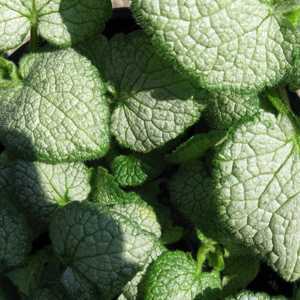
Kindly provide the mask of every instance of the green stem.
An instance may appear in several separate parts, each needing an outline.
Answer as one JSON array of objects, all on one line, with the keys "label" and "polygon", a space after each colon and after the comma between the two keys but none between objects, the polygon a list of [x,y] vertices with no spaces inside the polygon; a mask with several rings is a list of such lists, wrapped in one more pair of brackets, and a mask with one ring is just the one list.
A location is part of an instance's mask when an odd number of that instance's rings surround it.
[{"label": "green stem", "polygon": [[34,52],[38,47],[38,17],[37,13],[35,0],[33,0],[32,3],[32,11],[31,28],[31,35],[30,46],[31,52]]},{"label": "green stem", "polygon": [[198,250],[197,255],[197,263],[198,271],[201,272],[202,272],[203,266],[205,261],[206,261],[208,253],[213,251],[214,249],[213,245],[209,244],[202,244]]}]

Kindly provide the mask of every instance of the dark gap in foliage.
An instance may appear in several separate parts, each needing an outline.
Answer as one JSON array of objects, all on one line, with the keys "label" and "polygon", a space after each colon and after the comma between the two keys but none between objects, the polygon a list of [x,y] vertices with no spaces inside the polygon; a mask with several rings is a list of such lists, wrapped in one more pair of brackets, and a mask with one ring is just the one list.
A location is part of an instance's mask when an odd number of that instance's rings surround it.
[{"label": "dark gap in foliage", "polygon": [[136,24],[135,20],[132,15],[130,9],[126,8],[118,8],[113,10],[113,13],[111,18],[106,24],[106,26],[103,32],[103,33],[106,37],[110,39],[113,36],[118,33],[122,33],[127,34],[136,30],[140,29],[140,27]]},{"label": "dark gap in foliage", "polygon": [[300,116],[300,100],[296,93],[289,91],[288,94],[290,100],[290,104],[293,111],[299,116]]},{"label": "dark gap in foliage", "polygon": [[32,252],[34,253],[42,249],[51,244],[51,243],[48,232],[41,234],[40,236],[33,241],[32,246],[33,251]]},{"label": "dark gap in foliage", "polygon": [[261,264],[260,272],[259,273],[252,283],[248,286],[248,289],[255,291],[261,291],[267,293],[267,294],[276,296],[277,295],[284,295],[288,297],[292,297],[293,293],[293,287],[292,283],[289,283],[285,281],[281,278],[269,267],[265,264]]}]

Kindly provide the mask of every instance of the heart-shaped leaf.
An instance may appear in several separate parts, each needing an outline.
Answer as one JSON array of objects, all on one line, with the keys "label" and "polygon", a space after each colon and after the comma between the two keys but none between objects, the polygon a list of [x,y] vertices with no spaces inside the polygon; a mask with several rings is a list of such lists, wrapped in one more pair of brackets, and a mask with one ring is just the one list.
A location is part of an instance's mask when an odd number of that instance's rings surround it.
[{"label": "heart-shaped leaf", "polygon": [[5,112],[0,115],[0,138],[9,151],[26,160],[39,160],[53,163],[65,161],[79,161],[91,159],[102,156],[107,152],[109,145],[109,112],[108,105],[105,95],[105,87],[96,68],[92,65],[90,61],[74,50],[70,48],[65,50],[50,50],[25,56],[20,63],[20,73],[23,79],[15,89],[0,89],[0,102],[1,110]]},{"label": "heart-shaped leaf", "polygon": [[137,19],[144,29],[152,36],[154,44],[159,48],[161,53],[177,64],[182,71],[190,76],[202,86],[212,90],[228,89],[241,90],[260,90],[267,86],[275,85],[291,69],[293,45],[290,41],[290,30],[282,18],[276,16],[275,7],[265,1],[255,0],[189,0],[185,1],[163,0],[132,0],[132,7]]},{"label": "heart-shaped leaf", "polygon": [[57,45],[64,46],[76,43],[94,34],[103,28],[106,20],[108,19],[111,13],[111,1],[107,0],[89,0],[81,1],[53,0],[49,1],[45,0],[0,0],[0,51],[10,50],[21,45],[31,33],[31,38],[34,39],[36,34],[38,34],[48,41]]},{"label": "heart-shaped leaf", "polygon": [[218,208],[218,218],[231,236],[248,246],[258,254],[285,279],[289,281],[294,281],[300,278],[300,159],[298,130],[288,117],[280,114],[276,117],[270,113],[261,112],[261,114],[252,120],[240,126],[228,139],[222,146],[215,158],[213,170],[214,190],[214,199]]}]

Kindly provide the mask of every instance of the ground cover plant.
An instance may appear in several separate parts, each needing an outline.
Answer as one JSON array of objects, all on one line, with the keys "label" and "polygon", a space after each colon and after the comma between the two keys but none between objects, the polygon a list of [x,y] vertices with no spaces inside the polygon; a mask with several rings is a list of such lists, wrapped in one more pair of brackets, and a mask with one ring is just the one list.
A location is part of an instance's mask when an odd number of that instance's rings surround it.
[{"label": "ground cover plant", "polygon": [[27,0],[0,0],[0,142],[2,146],[0,156],[0,300],[194,300],[300,300],[300,91],[300,1],[293,0],[132,0],[125,19],[117,15],[109,0]]}]

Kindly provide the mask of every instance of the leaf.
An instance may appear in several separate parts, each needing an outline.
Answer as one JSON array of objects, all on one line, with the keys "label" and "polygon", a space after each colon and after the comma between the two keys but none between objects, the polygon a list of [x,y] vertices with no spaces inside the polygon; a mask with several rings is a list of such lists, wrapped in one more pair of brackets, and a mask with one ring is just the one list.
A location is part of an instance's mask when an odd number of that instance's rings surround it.
[{"label": "leaf", "polygon": [[227,236],[233,238],[249,247],[262,258],[287,281],[296,281],[300,276],[300,259],[299,254],[300,244],[299,235],[300,225],[299,218],[300,212],[299,208],[300,164],[298,137],[298,130],[286,116],[280,114],[276,117],[270,113],[261,112],[261,114],[238,128],[221,147],[215,157],[213,170],[214,190],[214,198],[215,204],[218,208],[216,217],[227,231]]},{"label": "leaf", "polygon": [[31,248],[31,234],[25,219],[3,196],[1,196],[0,203],[0,273],[7,272],[13,267],[19,266],[22,262],[23,263]]},{"label": "leaf", "polygon": [[17,69],[16,65],[10,61],[5,59],[2,57],[0,57],[0,87],[3,88],[8,88],[13,87],[18,84],[19,80],[20,80]]},{"label": "leaf", "polygon": [[169,182],[170,200],[174,207],[183,214],[185,218],[194,224],[199,224],[202,218],[204,218],[207,225],[215,219],[207,217],[212,215],[206,212],[210,207],[212,186],[210,177],[201,161],[192,161],[194,162],[187,163],[181,166]]},{"label": "leaf", "polygon": [[9,163],[5,163],[2,161],[0,161],[0,195],[12,195],[14,190],[14,182],[12,174],[13,174],[13,169],[11,164]]},{"label": "leaf", "polygon": [[260,264],[258,259],[250,255],[242,255],[245,253],[241,252],[240,256],[234,255],[229,255],[229,257],[225,258],[225,268],[222,275],[222,295],[225,296],[231,295],[247,287],[256,277],[259,271]]},{"label": "leaf", "polygon": [[110,16],[111,12],[111,2],[107,0],[97,1],[98,0],[78,1],[57,0],[51,1],[46,1],[30,0],[26,1],[14,0],[0,0],[0,51],[6,51],[20,46],[33,31],[49,42],[61,46],[68,46],[79,42],[86,38],[94,35],[99,32],[104,28],[105,22]]},{"label": "leaf", "polygon": [[63,274],[61,280],[62,283],[64,287],[70,298],[70,299],[83,300],[98,300],[99,298],[99,294],[98,296],[96,290],[94,287],[91,283],[78,273],[77,272],[73,272],[71,268],[67,268]]},{"label": "leaf", "polygon": [[228,129],[236,123],[244,118],[249,118],[253,116],[258,113],[259,109],[259,104],[260,100],[257,94],[241,94],[230,92],[223,92],[221,93],[211,93],[209,97],[208,96],[206,100],[207,104],[207,108],[205,116],[209,124],[212,128],[221,129]]},{"label": "leaf", "polygon": [[91,193],[89,197],[90,201],[95,202],[99,204],[104,206],[117,204],[124,203],[129,203],[140,202],[141,198],[135,193],[131,192],[126,192],[123,190],[121,188],[114,177],[104,168],[98,166],[94,171],[92,177],[92,188]]},{"label": "leaf", "polygon": [[87,167],[82,163],[64,163],[53,165],[37,162],[30,162],[18,160],[15,164],[14,168],[16,199],[16,203],[22,210],[26,211],[29,217],[43,223],[48,223],[50,218],[58,207],[66,205],[69,201],[83,201],[87,199],[90,191],[90,173]]},{"label": "leaf", "polygon": [[264,293],[256,293],[248,291],[244,291],[235,296],[231,296],[226,298],[226,300],[287,300],[287,298],[282,296],[270,296]]},{"label": "leaf", "polygon": [[184,78],[175,72],[171,66],[163,61],[156,54],[147,37],[142,32],[138,31],[127,35],[118,34],[107,42],[106,48],[103,44],[103,39],[96,44],[98,51],[94,50],[92,55],[89,47],[95,47],[95,43],[91,40],[91,45],[83,45],[79,47],[82,52],[92,56],[92,60],[105,74],[105,78],[109,83],[112,95],[113,110],[111,127],[112,133],[121,145],[135,151],[145,153],[160,147],[181,134],[189,127],[196,123],[200,116],[204,106],[196,101],[203,98],[202,92],[197,90]]},{"label": "leaf", "polygon": [[209,132],[196,134],[180,145],[171,153],[166,156],[167,161],[177,164],[181,164],[186,163],[190,161],[198,159],[204,156],[204,155],[209,149],[213,147],[217,144],[222,141],[226,133],[222,131],[211,131]]},{"label": "leaf", "polygon": [[141,185],[156,175],[158,175],[156,170],[160,167],[148,164],[146,160],[133,155],[119,155],[112,160],[111,166],[112,172],[115,178],[121,186],[126,187],[133,187]]},{"label": "leaf", "polygon": [[66,300],[66,297],[63,291],[56,289],[44,288],[42,289],[37,290],[31,295],[30,299],[35,300]]},{"label": "leaf", "polygon": [[171,0],[156,1],[146,0],[132,0],[132,8],[138,22],[152,37],[152,41],[162,55],[175,63],[182,72],[190,76],[197,84],[210,90],[222,90],[226,89],[238,91],[245,90],[258,91],[267,86],[273,86],[278,82],[291,70],[293,45],[290,41],[290,31],[283,20],[275,15],[273,6],[263,1],[255,0],[246,1],[242,0],[191,0],[184,2],[175,2]]},{"label": "leaf", "polygon": [[29,256],[25,263],[25,265],[15,269],[5,275],[14,283],[18,290],[21,295],[25,295],[29,297],[35,290],[41,288],[44,284],[50,285],[50,276],[49,272],[50,270],[49,265],[57,267],[58,263],[52,252],[50,248],[45,248],[30,256]]},{"label": "leaf", "polygon": [[57,212],[52,220],[50,227],[50,236],[53,244],[54,250],[64,263],[75,273],[75,272],[82,276],[97,288],[98,294],[103,296],[104,299],[112,299],[120,293],[124,285],[134,277],[138,271],[142,269],[154,247],[156,239],[155,235],[145,230],[146,222],[141,218],[136,219],[130,205],[126,206],[117,205],[110,208],[102,208],[96,204],[85,202],[72,202]]},{"label": "leaf", "polygon": [[127,283],[123,289],[123,293],[120,295],[123,295],[118,298],[118,300],[122,300],[122,296],[123,297],[128,300],[136,300],[138,297],[138,289],[142,282],[142,280],[147,271],[147,269],[152,262],[156,260],[159,256],[167,250],[160,242],[158,242],[151,253],[146,264],[144,266],[142,271],[138,272],[132,280]]},{"label": "leaf", "polygon": [[86,160],[101,157],[107,152],[109,143],[109,114],[108,105],[104,94],[105,88],[97,71],[88,60],[72,49],[48,51],[29,55],[21,61],[20,72],[22,76],[22,85],[18,87],[8,101],[5,94],[12,92],[5,89],[0,91],[0,102],[5,112],[5,119],[0,121],[0,139],[9,151],[26,160],[37,160],[55,163],[65,161],[71,161]]},{"label": "leaf", "polygon": [[191,257],[183,252],[179,251],[172,252],[168,251],[165,252],[148,267],[143,283],[143,300],[164,300],[173,299],[171,300],[180,299],[190,300],[197,299],[202,300],[215,299],[221,286],[220,285],[219,273],[201,273],[197,268],[196,264]]}]

